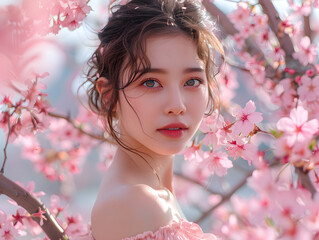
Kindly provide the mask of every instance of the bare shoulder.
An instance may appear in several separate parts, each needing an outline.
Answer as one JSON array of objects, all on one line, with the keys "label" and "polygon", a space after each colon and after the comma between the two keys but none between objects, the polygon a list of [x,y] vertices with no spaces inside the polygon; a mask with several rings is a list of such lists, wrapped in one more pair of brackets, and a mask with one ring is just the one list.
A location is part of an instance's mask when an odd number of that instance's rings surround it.
[{"label": "bare shoulder", "polygon": [[118,240],[127,237],[135,236],[146,231],[155,231],[161,227],[169,224],[172,219],[172,214],[167,208],[166,204],[157,194],[155,190],[148,186],[143,184],[137,184],[139,185],[125,186],[118,188],[110,194],[105,197],[97,199],[92,211],[91,222],[92,220],[92,232],[96,240],[102,240],[106,239],[111,240]]}]

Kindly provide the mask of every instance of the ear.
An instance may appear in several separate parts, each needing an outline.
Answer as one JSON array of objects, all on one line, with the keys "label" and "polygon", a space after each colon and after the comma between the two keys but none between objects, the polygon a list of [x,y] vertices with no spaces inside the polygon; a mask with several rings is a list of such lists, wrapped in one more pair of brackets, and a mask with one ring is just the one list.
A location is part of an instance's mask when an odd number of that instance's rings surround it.
[{"label": "ear", "polygon": [[[108,79],[104,77],[99,77],[101,78],[98,78],[96,83],[96,87],[98,91],[100,96],[102,97],[103,92],[104,94],[108,88],[106,86],[108,81],[109,81]],[[109,101],[110,95],[111,94],[109,91],[109,93],[103,96],[103,100],[102,98],[103,103],[107,103],[108,99]],[[116,114],[116,107],[117,109],[116,105],[114,109],[113,108],[114,114]]]},{"label": "ear", "polygon": [[96,85],[98,91],[100,96],[102,95],[102,93],[106,90],[106,86],[105,88],[107,81],[108,83],[108,79],[104,77],[99,77],[101,78],[98,78]]}]

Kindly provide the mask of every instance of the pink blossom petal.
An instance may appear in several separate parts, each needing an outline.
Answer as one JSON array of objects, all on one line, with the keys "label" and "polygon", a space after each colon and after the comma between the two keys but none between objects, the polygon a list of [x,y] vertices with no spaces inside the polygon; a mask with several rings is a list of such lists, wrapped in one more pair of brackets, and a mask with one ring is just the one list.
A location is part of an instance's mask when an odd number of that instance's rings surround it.
[{"label": "pink blossom petal", "polygon": [[300,45],[305,48],[308,48],[310,45],[311,44],[310,39],[310,38],[306,36],[302,38],[300,42]]},{"label": "pink blossom petal", "polygon": [[319,87],[319,76],[317,76],[313,78],[312,83],[314,86]]},{"label": "pink blossom petal", "polygon": [[243,113],[248,114],[255,112],[256,108],[255,103],[251,100],[249,100],[246,104],[245,108],[243,109]]},{"label": "pink blossom petal", "polygon": [[248,120],[251,122],[257,124],[255,123],[259,123],[263,120],[262,113],[258,112],[254,112],[248,115]]},{"label": "pink blossom petal", "polygon": [[242,109],[239,105],[238,107],[234,108],[232,112],[232,115],[236,118],[240,118],[242,114]]},{"label": "pink blossom petal", "polygon": [[232,134],[235,135],[239,135],[240,132],[241,134],[243,127],[244,124],[243,121],[237,121],[233,126],[232,130]]},{"label": "pink blossom petal", "polygon": [[243,123],[242,130],[241,129],[242,136],[247,136],[254,128],[254,124],[248,121],[244,121]]},{"label": "pink blossom petal", "polygon": [[317,132],[318,130],[318,121],[317,119],[313,119],[313,120],[306,122],[302,127],[302,131],[304,135],[311,136]]},{"label": "pink blossom petal", "polygon": [[286,131],[291,132],[295,130],[295,125],[293,121],[291,121],[293,120],[287,117],[283,117],[285,118],[281,118],[277,123],[277,129],[281,131]]},{"label": "pink blossom petal", "polygon": [[296,110],[295,108],[291,111],[290,116],[293,121],[297,126],[301,126],[303,123],[307,121],[308,117],[308,113],[302,106],[298,106]]},{"label": "pink blossom petal", "polygon": [[308,86],[311,85],[312,81],[308,76],[304,75],[301,77],[301,81],[302,85]]}]

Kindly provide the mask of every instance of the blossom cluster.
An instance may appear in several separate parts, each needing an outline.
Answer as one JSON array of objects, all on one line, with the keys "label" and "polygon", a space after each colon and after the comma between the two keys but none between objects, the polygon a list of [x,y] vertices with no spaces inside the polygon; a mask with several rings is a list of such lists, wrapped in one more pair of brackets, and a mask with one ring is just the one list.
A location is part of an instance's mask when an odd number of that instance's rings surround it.
[{"label": "blossom cluster", "polygon": [[[222,106],[226,108],[224,112],[230,112],[235,119],[231,119],[224,114],[226,121],[219,113],[215,112],[204,120],[200,128],[201,133],[189,148],[184,151],[185,158],[191,162],[183,165],[185,174],[198,182],[204,183],[212,173],[222,177],[226,176],[228,169],[232,168],[235,162],[230,160],[240,158],[248,161],[251,176],[247,180],[249,188],[256,194],[249,198],[232,195],[229,205],[224,204],[213,212],[212,231],[226,239],[266,239],[303,239],[319,239],[318,197],[319,183],[319,127],[318,48],[311,38],[300,28],[318,5],[317,1],[288,2],[291,12],[286,18],[278,22],[278,32],[271,31],[269,15],[258,11],[256,5],[243,1],[238,3],[238,8],[227,16],[238,32],[231,37],[238,51],[236,55],[229,63],[232,70],[243,71],[249,74],[249,79],[244,81],[263,105],[271,108],[272,113],[268,123],[260,124],[263,119],[256,110],[254,101],[249,101],[244,108],[235,107],[232,101],[233,95],[223,96],[225,78],[221,77],[222,101]],[[205,211],[224,202],[230,196],[226,194],[210,195],[210,206],[204,206],[198,198],[196,203]],[[290,39],[294,49],[290,50],[281,44],[280,40],[284,35]],[[251,54],[246,47],[254,49],[259,54]],[[309,180],[305,184],[304,175]],[[315,26],[313,33],[318,33]],[[230,87],[231,94],[235,87]]]},{"label": "blossom cluster", "polygon": [[11,96],[4,96],[0,104],[1,108],[0,117],[0,127],[5,131],[3,132],[8,133],[8,137],[10,141],[14,141],[17,137],[22,136],[32,135],[39,131],[43,131],[49,127],[48,113],[51,109],[51,108],[46,98],[46,94],[41,91],[45,89],[45,85],[38,82],[39,75],[35,76],[36,81],[26,81],[26,89],[19,91],[20,97],[15,102]]},{"label": "blossom cluster", "polygon": [[[256,124],[260,123],[263,119],[261,113],[255,111],[256,107],[254,102],[250,100],[243,109],[239,106],[233,109],[233,113],[232,114],[235,119],[235,122],[226,122],[222,116],[216,111],[210,116],[204,119],[200,127],[200,131],[205,135],[200,144],[196,145],[194,141],[192,146],[186,149],[183,153],[186,160],[198,163],[196,168],[192,167],[196,173],[185,170],[187,172],[198,180],[201,181],[206,180],[208,176],[215,173],[219,176],[223,176],[227,174],[227,169],[233,167],[232,161],[228,158],[230,157],[236,159],[240,157],[248,161],[249,164],[256,162],[259,157],[258,149],[251,139],[255,133],[259,129]],[[204,151],[205,148],[210,150]],[[202,143],[205,146],[201,146]]]},{"label": "blossom cluster", "polygon": [[[75,239],[79,239],[84,236],[88,234],[90,226],[88,223],[84,223],[81,214],[76,214],[72,215],[68,214],[68,207],[65,203],[62,198],[56,195],[52,195],[50,198],[50,203],[46,205],[49,206],[46,210],[38,209],[38,212],[31,214],[24,209],[19,206],[14,214],[8,214],[0,210],[0,238],[6,240],[10,240],[19,239],[19,237],[32,236],[32,239],[43,240],[49,240],[48,238],[43,236],[43,232],[40,226],[48,219],[43,215],[48,212],[54,216],[57,219],[58,223],[63,229],[69,240]],[[26,190],[31,194],[38,198],[46,194],[43,192],[33,192],[35,188],[35,183],[30,181],[26,188],[23,184],[18,182],[18,184]],[[10,204],[17,205],[14,201],[10,200],[9,201]],[[33,219],[40,219],[40,225]]]},{"label": "blossom cluster", "polygon": [[[38,34],[45,35],[49,33],[57,34],[62,28],[67,28],[70,30],[74,30],[80,26],[82,22],[86,17],[89,12],[91,11],[91,7],[87,5],[89,1],[85,0],[56,0],[52,1],[48,0],[23,0],[22,7],[13,10],[18,14],[12,14],[12,12],[9,13],[11,18],[13,18],[19,21],[23,18],[22,22],[26,24],[25,25],[30,31],[34,31]],[[16,8],[13,6],[8,6],[11,8]]]},{"label": "blossom cluster", "polygon": [[[216,210],[211,214],[215,220],[212,226],[213,232],[225,239],[271,239],[319,239],[319,199],[316,191],[319,191],[319,80],[318,48],[311,34],[306,35],[302,28],[303,23],[319,5],[319,0],[289,1],[290,14],[278,23],[276,32],[269,27],[273,20],[267,15],[258,10],[257,4],[251,4],[246,1],[240,1],[236,10],[228,15],[237,32],[231,38],[238,52],[234,58],[223,65],[223,71],[219,79],[223,111],[221,115],[217,110],[203,120],[198,134],[192,143],[183,153],[185,160],[182,169],[184,175],[196,183],[203,184],[212,174],[222,179],[242,159],[247,162],[247,168],[252,170],[244,182],[255,194],[251,197],[239,197],[232,192],[228,195],[223,193],[217,195],[211,194],[208,199],[209,207],[202,202],[204,197],[190,187],[183,185],[182,194],[186,194],[203,209],[207,207]],[[68,174],[79,173],[88,154],[105,139],[94,139],[92,132],[101,130],[101,124],[96,117],[81,107],[74,120],[52,114],[52,110],[44,92],[45,86],[40,80],[49,74],[36,74],[22,63],[31,62],[36,56],[26,57],[25,52],[28,41],[40,34],[57,33],[64,27],[72,30],[79,26],[91,9],[85,0],[23,0],[22,7],[10,6],[3,9],[4,17],[0,16],[1,27],[0,52],[0,68],[1,82],[12,91],[2,95],[0,112],[0,127],[7,134],[9,142],[21,143],[23,147],[22,156],[30,160],[38,171],[50,180],[65,181]],[[0,238],[13,240],[28,233],[40,240],[41,228],[30,217],[37,217],[46,222],[43,208],[31,215],[19,207],[15,214],[9,215],[0,210]],[[65,212],[66,208],[60,202],[60,198],[54,195],[51,200],[49,209],[70,238],[78,239],[88,231],[88,225],[83,223],[80,215],[70,216]],[[251,87],[257,99],[248,101],[243,108],[233,103],[239,83],[236,79],[242,69],[249,77],[245,80],[246,85]],[[106,170],[114,155],[114,148],[104,144],[100,149],[100,158],[99,169]],[[286,36],[294,47],[289,51],[279,40]],[[267,114],[256,111],[256,106],[270,106],[272,113]],[[34,187],[31,185],[26,189],[32,193]],[[230,199],[230,205],[221,204]],[[43,193],[33,193],[39,198]],[[247,43],[254,50],[250,53]],[[302,176],[310,179],[305,183]],[[43,141],[49,142],[45,149]],[[35,134],[45,131],[45,135]],[[64,213],[64,221],[59,217]],[[202,197],[196,200],[197,195]]]},{"label": "blossom cluster", "polygon": [[252,176],[248,180],[248,186],[255,190],[257,194],[249,199],[237,196],[232,197],[231,202],[234,210],[230,211],[225,206],[218,209],[213,215],[216,221],[213,227],[213,231],[220,234],[226,239],[254,239],[261,240],[265,239],[269,240],[282,239],[288,240],[295,239],[318,239],[319,235],[319,228],[318,221],[319,211],[318,196],[312,198],[308,190],[291,185],[290,173],[291,169],[287,168],[284,172],[277,169],[264,168],[254,171]]}]

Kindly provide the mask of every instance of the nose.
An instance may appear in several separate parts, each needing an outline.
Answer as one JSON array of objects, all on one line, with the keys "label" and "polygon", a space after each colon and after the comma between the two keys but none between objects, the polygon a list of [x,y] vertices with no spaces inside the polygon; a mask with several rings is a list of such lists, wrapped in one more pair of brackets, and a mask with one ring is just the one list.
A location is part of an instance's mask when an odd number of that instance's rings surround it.
[{"label": "nose", "polygon": [[184,114],[186,110],[186,106],[184,100],[184,98],[180,90],[174,89],[173,89],[167,93],[167,99],[165,109],[165,114],[170,115],[174,115],[176,116]]}]

